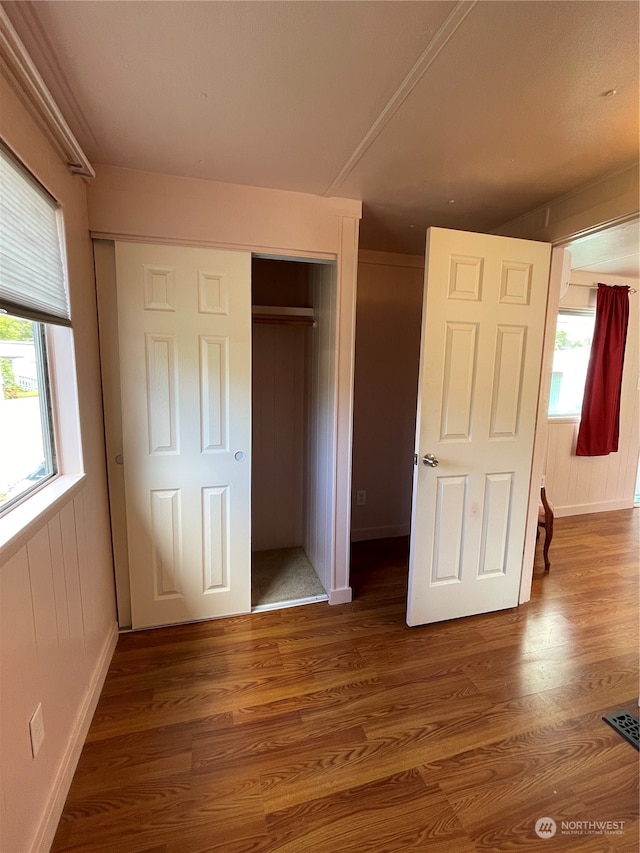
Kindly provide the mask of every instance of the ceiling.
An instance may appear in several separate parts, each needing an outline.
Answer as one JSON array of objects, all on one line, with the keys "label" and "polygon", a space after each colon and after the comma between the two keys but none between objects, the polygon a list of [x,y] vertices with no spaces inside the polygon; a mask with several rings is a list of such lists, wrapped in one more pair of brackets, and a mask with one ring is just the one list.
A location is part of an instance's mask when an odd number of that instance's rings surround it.
[{"label": "ceiling", "polygon": [[422,254],[426,227],[433,225],[487,232],[590,181],[638,161],[639,3],[594,0],[430,2],[269,2],[6,2],[2,4],[91,162],[164,173],[363,200],[362,248]]},{"label": "ceiling", "polygon": [[633,221],[619,224],[594,234],[579,238],[566,247],[570,250],[572,261],[572,269],[576,270],[636,279],[640,278],[640,256],[639,252],[640,234],[638,218]]}]

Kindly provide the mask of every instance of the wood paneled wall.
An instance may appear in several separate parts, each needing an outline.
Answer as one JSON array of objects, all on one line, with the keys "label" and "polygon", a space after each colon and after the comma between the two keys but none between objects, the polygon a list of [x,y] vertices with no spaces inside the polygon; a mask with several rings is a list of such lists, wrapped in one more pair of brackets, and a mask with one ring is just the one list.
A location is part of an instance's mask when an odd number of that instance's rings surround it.
[{"label": "wood paneled wall", "polygon": [[[0,848],[4,851],[26,851],[51,835],[57,822],[56,807],[61,810],[118,636],[112,613],[108,634],[96,637],[96,615],[104,595],[95,582],[104,583],[94,551],[89,549],[93,536],[85,491],[81,490],[41,525],[27,542],[4,562],[0,576],[2,690],[0,694],[0,714],[2,722],[2,786],[4,810]],[[31,754],[29,721],[39,702],[42,707],[45,737],[37,756]],[[49,814],[55,815],[52,826],[47,826]]]},{"label": "wood paneled wall", "polygon": [[252,414],[253,436],[252,489],[252,551],[302,546],[304,538],[303,511],[304,505],[305,400],[306,372],[305,361],[306,337],[311,331],[309,327],[253,324],[253,361]]},{"label": "wood paneled wall", "polygon": [[[74,482],[67,488],[60,480],[49,485],[2,518],[15,532],[4,538],[0,553],[0,606],[1,646],[0,737],[2,752],[0,767],[0,850],[7,853],[48,850],[117,637],[112,557],[108,510],[93,263],[87,218],[85,182],[70,173],[25,106],[23,89],[14,89],[5,77],[0,76],[0,136],[62,205],[73,335],[75,370],[66,370],[65,382],[56,382],[56,404],[65,414],[57,425],[64,473]],[[28,724],[38,704],[42,704],[45,737],[37,756],[32,756]],[[79,448],[76,430],[66,430],[68,406],[76,407],[82,440]],[[17,523],[21,512],[29,515],[29,524]],[[78,460],[71,471],[65,467],[70,456]]]}]

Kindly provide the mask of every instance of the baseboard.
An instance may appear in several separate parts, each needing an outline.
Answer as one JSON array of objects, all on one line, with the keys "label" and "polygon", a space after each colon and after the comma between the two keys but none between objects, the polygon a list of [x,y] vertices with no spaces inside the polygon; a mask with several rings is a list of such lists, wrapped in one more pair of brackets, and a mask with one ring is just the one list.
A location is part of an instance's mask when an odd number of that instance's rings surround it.
[{"label": "baseboard", "polygon": [[114,623],[107,637],[90,681],[86,696],[77,715],[75,724],[52,789],[48,805],[45,810],[32,847],[33,853],[48,853],[52,844],[78,762],[116,645],[118,637],[118,624]]},{"label": "baseboard", "polygon": [[329,596],[329,605],[338,605],[348,603],[352,601],[352,587],[346,587],[330,591]]},{"label": "baseboard", "polygon": [[410,529],[409,525],[389,525],[385,526],[354,529],[351,530],[351,541],[353,542],[377,539],[402,537],[410,535]]},{"label": "baseboard", "polygon": [[614,511],[633,508],[633,498],[630,499],[596,503],[560,506],[554,506],[554,517],[560,517]]}]

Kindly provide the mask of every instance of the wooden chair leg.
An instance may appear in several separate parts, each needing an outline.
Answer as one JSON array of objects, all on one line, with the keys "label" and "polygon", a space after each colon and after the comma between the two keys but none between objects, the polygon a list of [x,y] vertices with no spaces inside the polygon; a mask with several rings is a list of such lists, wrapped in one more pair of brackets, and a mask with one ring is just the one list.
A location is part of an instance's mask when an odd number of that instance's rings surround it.
[{"label": "wooden chair leg", "polygon": [[543,550],[543,555],[545,567],[545,571],[548,572],[551,565],[549,559],[549,549],[553,536],[553,515],[547,511],[545,519],[545,540]]},{"label": "wooden chair leg", "polygon": [[545,540],[543,550],[543,555],[545,567],[545,572],[548,572],[550,568],[549,554],[549,550],[553,535],[553,531],[554,515],[553,510],[546,497],[546,490],[543,485],[540,494],[541,503],[544,509]]}]

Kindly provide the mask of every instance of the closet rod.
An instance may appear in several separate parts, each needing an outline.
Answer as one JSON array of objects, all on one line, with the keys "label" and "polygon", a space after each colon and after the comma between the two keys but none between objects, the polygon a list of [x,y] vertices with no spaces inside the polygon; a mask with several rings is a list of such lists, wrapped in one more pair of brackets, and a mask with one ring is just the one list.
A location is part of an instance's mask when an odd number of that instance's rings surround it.
[{"label": "closet rod", "polygon": [[[570,286],[586,287],[590,289],[597,289],[599,284],[588,284],[572,282],[569,282]],[[629,293],[634,294],[638,291],[633,288],[629,288]],[[614,285],[604,285],[607,286],[616,286]]]}]

